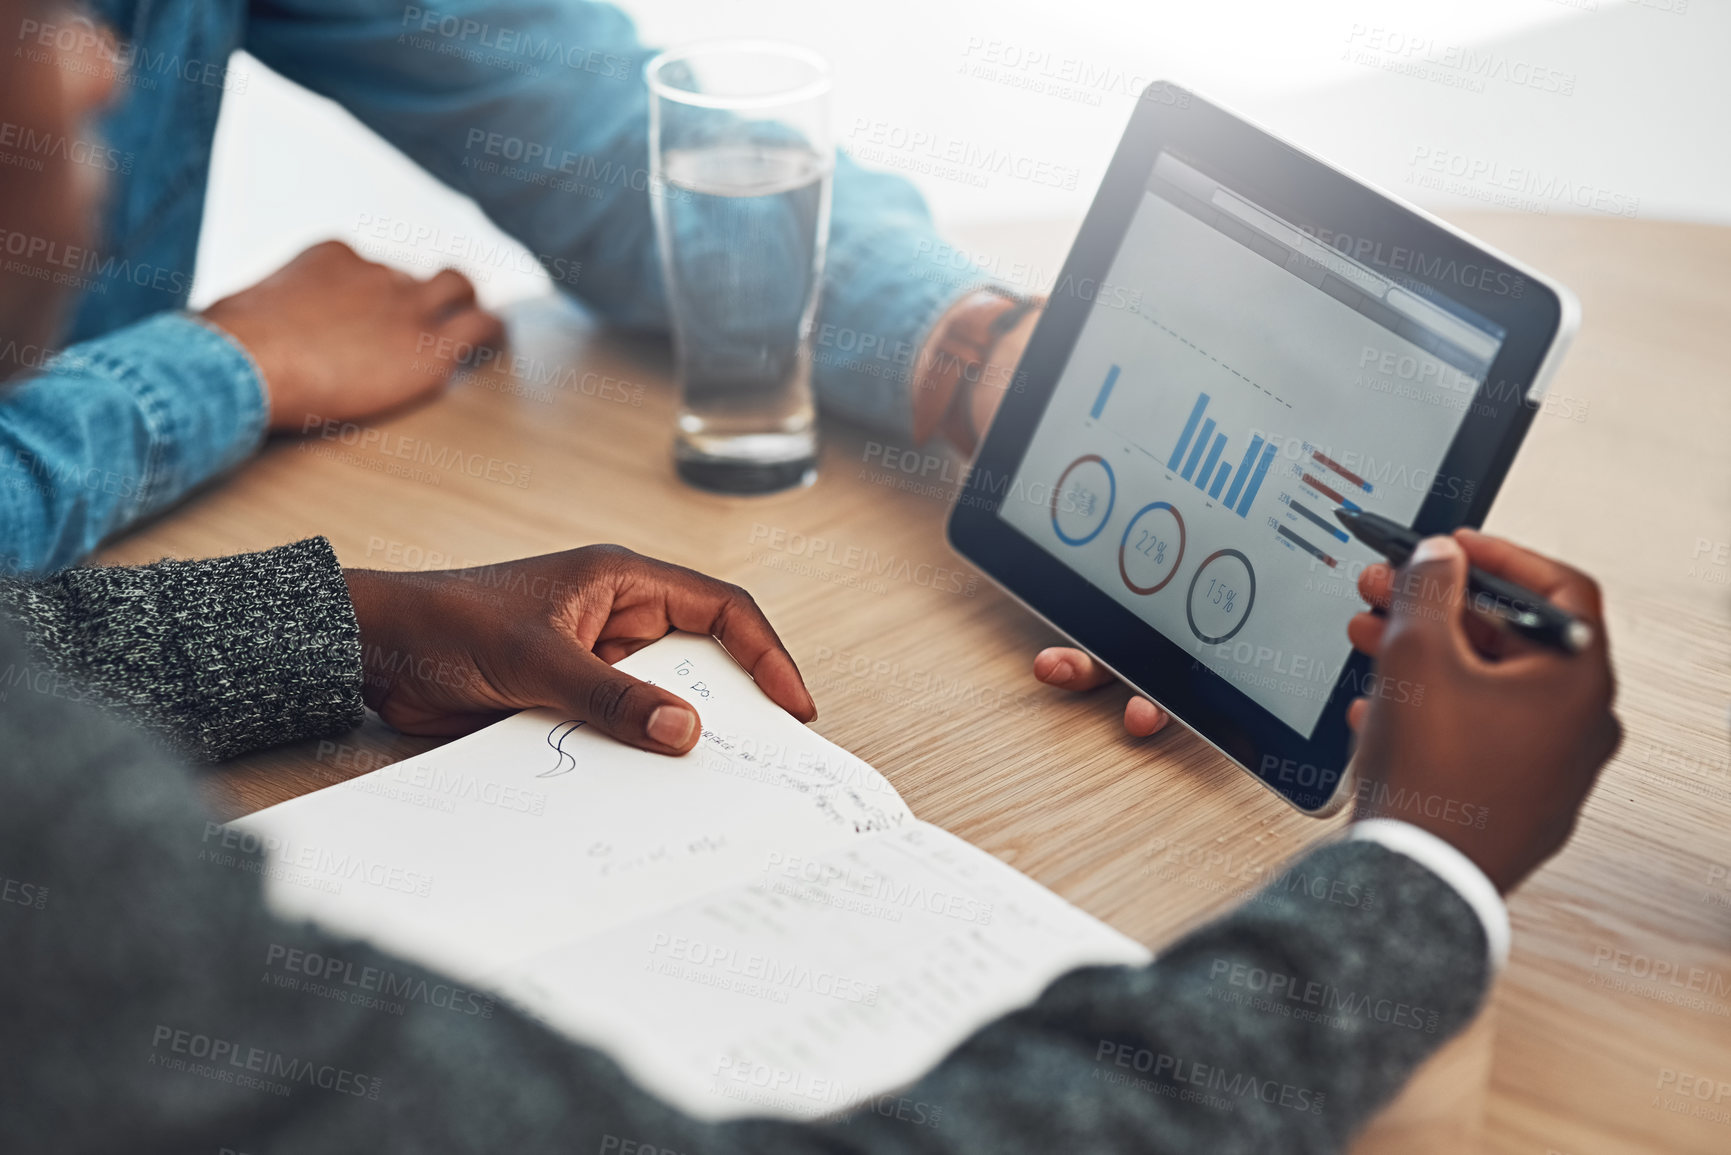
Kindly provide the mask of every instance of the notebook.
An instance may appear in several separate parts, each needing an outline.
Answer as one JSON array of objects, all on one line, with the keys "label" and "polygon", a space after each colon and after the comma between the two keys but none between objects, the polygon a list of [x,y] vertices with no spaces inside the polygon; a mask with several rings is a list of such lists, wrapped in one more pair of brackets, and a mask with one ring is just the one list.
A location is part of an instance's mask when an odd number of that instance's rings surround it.
[{"label": "notebook", "polygon": [[640,752],[550,710],[529,710],[422,755],[250,815],[231,825],[262,840],[270,852],[265,887],[273,908],[414,959],[510,1002],[559,1032],[608,1052],[641,1084],[688,1112],[711,1120],[758,1113],[803,1119],[836,1113],[911,1083],[978,1027],[1033,1000],[1055,977],[1082,964],[1147,964],[1150,952],[981,850],[914,815],[882,774],[781,711],[713,639],[674,633],[618,663],[620,668],[691,701],[704,723],[698,747],[681,759]]}]

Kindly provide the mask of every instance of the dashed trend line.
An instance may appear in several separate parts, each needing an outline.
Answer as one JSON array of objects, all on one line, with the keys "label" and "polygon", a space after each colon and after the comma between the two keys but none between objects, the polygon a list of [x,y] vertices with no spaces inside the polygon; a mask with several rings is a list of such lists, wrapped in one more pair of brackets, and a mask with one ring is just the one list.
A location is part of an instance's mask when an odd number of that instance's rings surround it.
[{"label": "dashed trend line", "polygon": [[1218,366],[1249,385],[1290,409],[1293,405],[1266,388],[1256,381],[1235,369],[1192,341],[1145,313],[1138,313],[1169,336],[1177,340],[1195,352],[1206,357]]}]

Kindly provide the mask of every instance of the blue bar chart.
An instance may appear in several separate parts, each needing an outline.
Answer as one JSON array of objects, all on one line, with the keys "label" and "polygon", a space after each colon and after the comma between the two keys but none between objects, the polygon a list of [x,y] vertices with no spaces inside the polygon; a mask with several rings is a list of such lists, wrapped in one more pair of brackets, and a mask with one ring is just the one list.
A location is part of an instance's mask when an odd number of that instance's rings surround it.
[{"label": "blue bar chart", "polygon": [[[1217,432],[1215,420],[1207,415],[1210,396],[1200,392],[1180,436],[1167,461],[1167,466],[1213,499],[1218,499],[1225,488],[1224,504],[1243,518],[1247,517],[1275,455],[1276,446],[1259,435],[1252,435],[1247,447],[1235,465],[1221,459],[1229,439],[1225,432]],[[1116,375],[1115,365],[1097,407]]]}]

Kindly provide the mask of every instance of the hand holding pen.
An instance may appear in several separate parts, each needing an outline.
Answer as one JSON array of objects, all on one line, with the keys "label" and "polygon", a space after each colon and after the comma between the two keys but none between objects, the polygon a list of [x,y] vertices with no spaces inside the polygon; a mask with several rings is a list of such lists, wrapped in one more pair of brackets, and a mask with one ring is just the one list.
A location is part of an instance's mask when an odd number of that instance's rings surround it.
[{"label": "hand holding pen", "polygon": [[[1347,625],[1350,640],[1375,663],[1346,717],[1357,737],[1353,759],[1358,817],[1397,817],[1427,830],[1458,848],[1505,894],[1562,845],[1600,768],[1617,748],[1621,731],[1613,709],[1615,686],[1598,585],[1582,572],[1501,539],[1466,529],[1421,540],[1398,570],[1382,563],[1366,567],[1358,589],[1377,611],[1360,613]],[[1513,583],[1588,628],[1579,653],[1533,642],[1470,611],[1469,566]]]},{"label": "hand holding pen", "polygon": [[[1474,564],[1469,570],[1465,604],[1473,611],[1541,645],[1568,653],[1581,653],[1592,641],[1593,630],[1586,622],[1549,602],[1545,597],[1510,580],[1487,571]],[[1383,555],[1393,567],[1404,566],[1421,540],[1421,535],[1391,519],[1359,510],[1338,509],[1334,515],[1358,541]],[[1496,540],[1477,534],[1486,541]]]}]

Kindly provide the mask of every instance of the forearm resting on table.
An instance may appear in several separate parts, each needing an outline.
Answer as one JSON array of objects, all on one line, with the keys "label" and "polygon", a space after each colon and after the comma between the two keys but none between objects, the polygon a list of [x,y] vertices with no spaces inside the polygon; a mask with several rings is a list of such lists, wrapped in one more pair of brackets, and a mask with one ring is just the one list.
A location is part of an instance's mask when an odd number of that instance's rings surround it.
[{"label": "forearm resting on table", "polygon": [[[16,757],[0,765],[10,806],[0,813],[0,868],[52,888],[48,908],[0,923],[0,1019],[13,1025],[0,1064],[18,1094],[0,1097],[0,1131],[73,1150],[135,1145],[315,1152],[343,1148],[384,1152],[559,1152],[618,1149],[624,1140],[703,1155],[771,1155],[830,1151],[955,1153],[1337,1151],[1416,1067],[1474,1014],[1488,975],[1484,934],[1470,906],[1420,863],[1372,843],[1343,843],[1309,854],[1246,906],[1174,944],[1150,967],[1077,970],[1061,979],[1031,1005],[982,1028],[916,1084],[830,1123],[754,1119],[712,1125],[680,1113],[634,1084],[606,1055],[556,1036],[488,997],[442,1006],[412,1002],[401,1016],[259,980],[260,967],[292,950],[388,975],[400,986],[454,984],[420,965],[270,914],[263,897],[261,851],[242,846],[224,863],[209,860],[211,823],[187,777],[115,723],[65,699],[0,701],[0,729]],[[349,1075],[359,1094],[295,1085],[291,1111],[242,1083],[199,1080],[174,1064],[184,1040],[203,1038]],[[1331,992],[1333,1000],[1287,999],[1294,1009],[1327,1008],[1328,1016],[1272,1013],[1251,996],[1278,975],[1284,990]],[[1361,899],[1354,907],[1320,898],[1286,878],[1326,878]],[[70,1026],[53,1012],[73,998],[107,1010]],[[81,837],[68,840],[50,817],[77,812]],[[923,1104],[926,1122],[912,1121],[900,1103]],[[67,1109],[67,1094],[86,1097],[90,1109]],[[0,657],[17,652],[1,630]]]},{"label": "forearm resting on table", "polygon": [[165,313],[67,349],[46,364],[38,375],[9,389],[0,404],[0,536],[8,552],[2,572],[23,576],[41,575],[78,562],[106,537],[165,507],[253,453],[265,434],[267,405],[264,384],[248,354],[226,336],[186,313]]},{"label": "forearm resting on table", "polygon": [[39,682],[46,693],[91,703],[130,719],[172,749],[196,761],[221,760],[272,744],[351,730],[362,718],[359,629],[340,569],[327,541],[316,538],[266,551],[197,561],[164,561],[149,566],[74,568],[41,582],[0,581],[0,615],[11,619],[41,666]]}]

